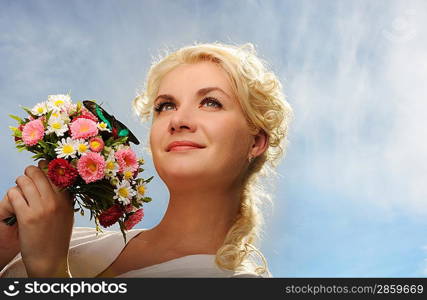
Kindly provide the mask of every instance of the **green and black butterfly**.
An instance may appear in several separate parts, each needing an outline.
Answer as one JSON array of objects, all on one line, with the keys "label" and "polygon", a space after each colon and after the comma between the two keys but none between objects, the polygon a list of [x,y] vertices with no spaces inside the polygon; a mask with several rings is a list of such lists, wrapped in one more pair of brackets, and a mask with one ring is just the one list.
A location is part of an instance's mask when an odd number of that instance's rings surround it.
[{"label": "green and black butterfly", "polygon": [[101,106],[94,102],[89,100],[84,100],[83,104],[87,109],[105,123],[106,123],[108,127],[112,132],[112,133],[115,138],[127,136],[129,141],[133,142],[134,144],[139,145],[140,143],[133,133],[122,123],[113,116],[106,112]]}]

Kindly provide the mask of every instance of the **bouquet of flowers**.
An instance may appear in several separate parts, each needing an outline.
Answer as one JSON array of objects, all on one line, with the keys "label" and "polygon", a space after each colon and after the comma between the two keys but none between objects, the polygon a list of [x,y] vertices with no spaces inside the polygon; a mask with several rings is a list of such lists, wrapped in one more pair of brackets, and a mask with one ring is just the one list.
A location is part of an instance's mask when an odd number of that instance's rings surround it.
[{"label": "bouquet of flowers", "polygon": [[[11,127],[18,151],[27,150],[35,154],[34,159],[45,159],[49,161],[47,175],[53,184],[68,191],[74,198],[74,211],[84,215],[84,207],[90,211],[90,219],[94,218],[97,232],[101,231],[99,224],[105,228],[118,222],[126,243],[126,232],[143,219],[143,203],[150,202],[151,198],[146,196],[146,184],[150,182],[153,177],[147,179],[137,178],[138,174],[143,171],[144,159],[138,159],[135,153],[130,147],[129,142],[139,144],[138,140],[126,126],[109,114],[95,102],[87,100],[73,104],[69,95],[49,95],[47,101],[36,104],[32,109],[23,108],[29,115],[23,119],[17,116],[9,115],[19,122],[18,127]],[[10,225],[16,223],[16,215],[3,220]]]}]

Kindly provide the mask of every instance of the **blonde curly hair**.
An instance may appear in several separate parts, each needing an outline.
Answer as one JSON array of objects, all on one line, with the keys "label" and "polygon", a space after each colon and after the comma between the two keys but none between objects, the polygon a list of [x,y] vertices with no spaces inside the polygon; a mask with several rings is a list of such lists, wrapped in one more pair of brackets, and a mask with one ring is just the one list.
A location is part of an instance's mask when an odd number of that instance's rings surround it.
[{"label": "blonde curly hair", "polygon": [[229,270],[238,270],[247,264],[246,259],[253,252],[259,255],[262,259],[264,266],[257,266],[254,272],[261,274],[268,271],[265,256],[252,244],[260,240],[264,220],[261,209],[262,202],[271,202],[271,195],[266,193],[260,181],[260,177],[270,177],[278,174],[274,171],[280,159],[284,156],[288,143],[288,127],[293,115],[293,111],[282,92],[282,86],[275,74],[267,69],[267,63],[257,56],[255,48],[251,42],[238,46],[216,43],[197,43],[193,45],[183,47],[173,52],[168,51],[153,63],[147,75],[145,85],[133,101],[133,107],[136,112],[143,120],[147,120],[152,115],[153,101],[157,95],[161,80],[169,72],[181,64],[191,64],[204,61],[209,61],[217,64],[225,70],[229,77],[235,98],[238,99],[252,133],[256,134],[261,130],[266,133],[268,140],[268,148],[263,154],[253,159],[244,178],[244,186],[240,201],[240,210],[226,236],[222,246],[217,250],[215,262],[219,267]]}]

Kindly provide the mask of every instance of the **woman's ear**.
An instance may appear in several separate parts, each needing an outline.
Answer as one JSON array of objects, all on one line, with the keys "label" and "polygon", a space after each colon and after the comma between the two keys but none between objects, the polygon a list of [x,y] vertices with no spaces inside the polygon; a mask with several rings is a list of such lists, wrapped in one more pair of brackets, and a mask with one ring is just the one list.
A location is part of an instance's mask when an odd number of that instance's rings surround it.
[{"label": "woman's ear", "polygon": [[261,155],[267,150],[268,146],[268,140],[269,142],[268,136],[264,130],[260,129],[258,133],[254,137],[254,142],[250,151],[250,156],[254,158],[259,156]]}]

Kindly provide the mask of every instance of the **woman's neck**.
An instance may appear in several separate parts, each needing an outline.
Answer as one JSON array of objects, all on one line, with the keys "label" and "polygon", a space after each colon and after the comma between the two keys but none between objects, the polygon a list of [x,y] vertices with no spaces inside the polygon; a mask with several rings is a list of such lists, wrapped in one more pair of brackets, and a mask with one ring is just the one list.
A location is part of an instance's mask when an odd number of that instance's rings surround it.
[{"label": "woman's neck", "polygon": [[240,205],[240,192],[236,190],[220,191],[219,189],[208,192],[200,190],[198,192],[194,190],[191,193],[172,190],[167,210],[161,222],[155,227],[151,229],[159,239],[164,246],[179,252],[193,254],[190,252],[198,253],[215,254],[218,249],[223,243],[225,237],[230,228],[233,224],[238,213]]}]

